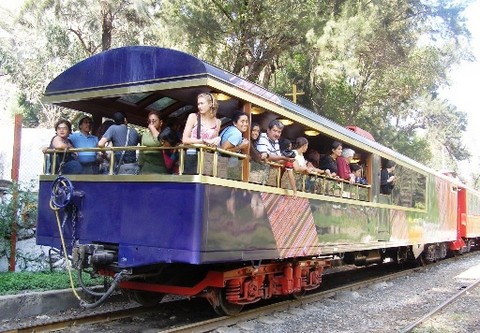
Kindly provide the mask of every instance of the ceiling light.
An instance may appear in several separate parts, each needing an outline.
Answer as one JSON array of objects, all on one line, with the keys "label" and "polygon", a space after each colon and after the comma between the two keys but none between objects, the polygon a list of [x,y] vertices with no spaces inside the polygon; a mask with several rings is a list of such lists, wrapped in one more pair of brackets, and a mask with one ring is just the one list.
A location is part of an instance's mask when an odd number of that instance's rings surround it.
[{"label": "ceiling light", "polygon": [[284,126],[288,126],[294,123],[293,122],[293,121],[289,119],[278,119]]},{"label": "ceiling light", "polygon": [[316,136],[320,134],[321,133],[315,130],[305,130],[304,133],[305,135],[310,136]]},{"label": "ceiling light", "polygon": [[231,96],[228,95],[223,93],[212,93],[212,95],[217,99],[215,100],[221,101],[225,101],[231,99]]},{"label": "ceiling light", "polygon": [[261,108],[257,106],[252,106],[251,109],[251,114],[256,115],[263,113],[264,111],[266,111]]}]

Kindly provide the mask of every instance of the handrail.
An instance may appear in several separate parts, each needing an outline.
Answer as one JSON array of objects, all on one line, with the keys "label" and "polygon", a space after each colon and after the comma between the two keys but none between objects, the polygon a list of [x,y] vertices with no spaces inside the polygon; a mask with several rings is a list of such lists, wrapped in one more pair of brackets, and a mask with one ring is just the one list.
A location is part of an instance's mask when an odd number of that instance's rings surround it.
[{"label": "handrail", "polygon": [[[228,178],[226,175],[226,170],[221,169],[222,175],[219,175],[219,171],[220,159],[226,166],[225,159],[235,158],[252,162],[249,155],[225,150],[219,147],[214,147],[203,144],[182,144],[174,147],[156,147],[138,146],[91,148],[80,148],[58,149],[48,148],[43,150],[45,157],[44,172],[46,173],[47,160],[49,156],[52,156],[50,172],[54,175],[58,159],[57,154],[89,152],[106,153],[110,152],[109,171],[110,176],[114,174],[115,160],[115,152],[126,151],[156,151],[175,150],[179,151],[179,175],[183,175],[185,163],[185,156],[187,149],[195,149],[199,152],[198,159],[197,174],[217,177]],[[369,200],[371,185],[367,185],[355,183],[350,183],[350,181],[314,172],[310,173],[304,173],[294,172],[297,185],[299,191],[350,198],[361,200]],[[270,174],[271,183],[275,178],[275,183],[263,184],[278,187],[282,187],[281,169],[285,166],[281,163],[269,161],[263,161],[259,163],[266,166],[264,172],[269,173],[272,169],[276,174]],[[207,153],[212,154],[208,156],[209,170],[206,171]],[[255,182],[247,178],[245,181]],[[267,174],[264,177],[268,178]]]}]

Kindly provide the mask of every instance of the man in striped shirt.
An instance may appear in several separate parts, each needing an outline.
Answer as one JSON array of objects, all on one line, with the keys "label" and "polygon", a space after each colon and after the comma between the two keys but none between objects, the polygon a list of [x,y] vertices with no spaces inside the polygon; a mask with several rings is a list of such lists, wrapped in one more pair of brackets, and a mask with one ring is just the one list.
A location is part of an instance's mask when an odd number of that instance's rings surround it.
[{"label": "man in striped shirt", "polygon": [[262,155],[262,159],[266,159],[270,161],[277,162],[283,162],[291,159],[282,155],[279,144],[279,139],[282,133],[284,126],[278,119],[274,119],[269,123],[268,128],[266,133],[261,133],[258,142],[256,146],[257,151]]}]

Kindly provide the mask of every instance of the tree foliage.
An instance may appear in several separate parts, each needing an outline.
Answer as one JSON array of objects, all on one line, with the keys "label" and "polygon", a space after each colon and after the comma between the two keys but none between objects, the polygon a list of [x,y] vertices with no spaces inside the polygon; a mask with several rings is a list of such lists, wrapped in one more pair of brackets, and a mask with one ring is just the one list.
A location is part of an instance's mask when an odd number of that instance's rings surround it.
[{"label": "tree foliage", "polygon": [[469,156],[461,141],[461,133],[466,129],[466,115],[445,101],[438,100],[437,90],[448,83],[448,71],[461,60],[470,60],[469,37],[462,14],[466,5],[450,0],[429,1],[365,0],[288,0],[284,1],[262,0],[145,0],[27,0],[17,19],[0,22],[0,28],[8,34],[0,42],[0,59],[2,70],[18,85],[21,107],[38,112],[37,123],[52,125],[61,113],[55,107],[42,105],[40,98],[47,83],[68,66],[90,55],[122,45],[154,45],[178,48],[283,94],[289,91],[293,82],[306,93],[298,102],[343,125],[355,124],[371,132],[378,141],[420,161],[427,162],[433,148],[440,145],[452,161],[462,160]]}]

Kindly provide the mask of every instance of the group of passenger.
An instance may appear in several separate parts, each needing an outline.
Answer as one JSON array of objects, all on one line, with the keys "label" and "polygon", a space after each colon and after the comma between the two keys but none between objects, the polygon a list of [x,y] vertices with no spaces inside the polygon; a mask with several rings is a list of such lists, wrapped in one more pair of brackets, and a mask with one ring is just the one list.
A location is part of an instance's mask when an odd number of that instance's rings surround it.
[{"label": "group of passenger", "polygon": [[[362,176],[362,169],[360,165],[351,163],[355,152],[350,148],[343,149],[341,142],[333,141],[330,152],[320,158],[320,153],[309,149],[309,141],[304,137],[297,137],[293,144],[289,140],[281,138],[284,126],[280,120],[275,119],[270,122],[265,132],[261,132],[261,126],[256,123],[249,124],[249,117],[245,112],[238,111],[232,115],[232,124],[220,132],[221,122],[217,117],[218,103],[211,93],[202,93],[197,96],[197,113],[189,114],[180,140],[179,133],[170,126],[164,127],[164,120],[158,112],[152,111],[148,114],[147,130],[140,136],[135,128],[129,126],[125,114],[117,111],[113,116],[113,122],[108,120],[102,124],[96,136],[91,134],[93,119],[85,115],[79,120],[79,132],[71,133],[71,122],[62,119],[55,124],[56,135],[51,142],[50,148],[62,149],[69,148],[83,148],[135,146],[139,145],[147,147],[174,147],[180,143],[187,144],[203,144],[213,147],[218,147],[227,151],[249,155],[251,163],[251,174],[262,170],[266,161],[275,162],[283,165],[295,191],[293,172],[305,174],[323,174],[333,178],[346,180],[352,183],[368,184]],[[173,173],[178,172],[178,153],[175,149],[165,150],[154,150],[140,149],[137,161],[135,150],[119,150],[115,152],[116,165],[114,174],[128,174]],[[109,173],[109,157],[106,153],[91,151],[82,151],[77,153],[57,154],[57,173],[60,169],[63,174],[82,173],[88,174]],[[197,148],[186,149],[184,168],[184,174],[196,174],[198,161]],[[230,158],[233,162],[228,166],[238,166],[238,159]]]}]

